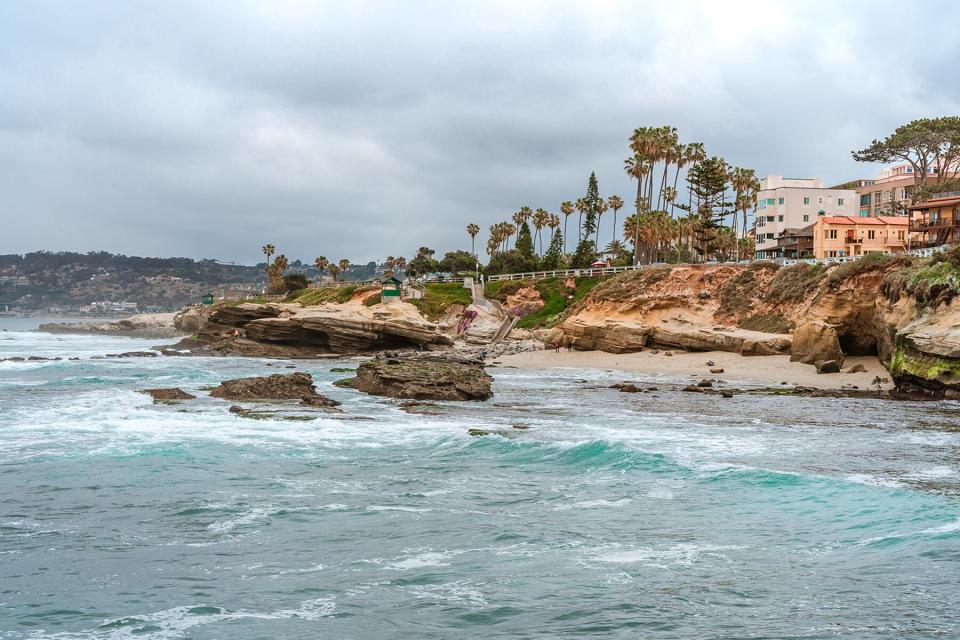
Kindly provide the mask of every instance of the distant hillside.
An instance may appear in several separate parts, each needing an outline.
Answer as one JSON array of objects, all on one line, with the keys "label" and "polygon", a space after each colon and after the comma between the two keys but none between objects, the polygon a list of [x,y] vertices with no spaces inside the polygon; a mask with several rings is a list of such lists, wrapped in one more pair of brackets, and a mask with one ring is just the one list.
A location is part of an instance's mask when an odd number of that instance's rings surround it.
[{"label": "distant hillside", "polygon": [[81,253],[40,251],[23,255],[0,255],[0,308],[39,311],[45,310],[80,311],[96,302],[134,302],[140,310],[174,310],[185,304],[197,302],[208,292],[216,295],[260,288],[265,280],[263,266],[247,266],[221,263],[214,260],[195,260],[187,258],[154,258],[132,257],[104,252]]}]

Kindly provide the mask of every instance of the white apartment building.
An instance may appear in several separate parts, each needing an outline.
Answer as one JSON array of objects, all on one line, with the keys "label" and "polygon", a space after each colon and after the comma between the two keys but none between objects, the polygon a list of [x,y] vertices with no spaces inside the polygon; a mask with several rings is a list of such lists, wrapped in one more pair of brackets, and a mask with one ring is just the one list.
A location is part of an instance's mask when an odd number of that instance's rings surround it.
[{"label": "white apartment building", "polygon": [[857,211],[857,192],[852,189],[824,188],[822,178],[793,179],[771,174],[762,180],[755,211],[755,221],[756,257],[761,259],[779,257],[778,239],[786,229],[799,229],[815,223],[818,215],[835,216],[855,216]]}]

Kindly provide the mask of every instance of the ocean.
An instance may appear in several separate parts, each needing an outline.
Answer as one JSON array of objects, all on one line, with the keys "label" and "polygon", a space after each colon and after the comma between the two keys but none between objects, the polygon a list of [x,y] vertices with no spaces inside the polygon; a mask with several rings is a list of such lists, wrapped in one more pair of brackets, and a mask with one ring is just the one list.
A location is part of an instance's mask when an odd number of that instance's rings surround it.
[{"label": "ocean", "polygon": [[[0,320],[0,356],[64,357],[50,362],[0,362],[0,639],[553,638],[960,638],[960,403],[788,397],[717,396],[666,391],[625,395],[607,387],[623,380],[656,386],[669,380],[601,370],[530,371],[493,367],[495,398],[485,403],[450,403],[440,415],[408,415],[394,401],[332,386],[356,360],[278,361],[231,358],[94,358],[109,353],[142,350],[162,341],[114,337],[50,335],[29,332],[24,320]],[[313,373],[320,392],[342,401],[343,412],[308,421],[256,420],[229,413],[230,402],[207,398],[201,390],[229,378],[293,371]],[[182,404],[153,404],[138,388],[179,386],[202,397]],[[493,433],[471,438],[471,427]]]}]

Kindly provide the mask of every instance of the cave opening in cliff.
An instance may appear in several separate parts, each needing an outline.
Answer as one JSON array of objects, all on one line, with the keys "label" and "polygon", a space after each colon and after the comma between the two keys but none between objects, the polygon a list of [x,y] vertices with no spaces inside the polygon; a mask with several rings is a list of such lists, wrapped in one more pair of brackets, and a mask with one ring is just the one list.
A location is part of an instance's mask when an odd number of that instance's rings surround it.
[{"label": "cave opening in cliff", "polygon": [[852,331],[839,335],[839,341],[842,352],[846,355],[851,356],[878,356],[876,339],[871,335],[864,333]]}]

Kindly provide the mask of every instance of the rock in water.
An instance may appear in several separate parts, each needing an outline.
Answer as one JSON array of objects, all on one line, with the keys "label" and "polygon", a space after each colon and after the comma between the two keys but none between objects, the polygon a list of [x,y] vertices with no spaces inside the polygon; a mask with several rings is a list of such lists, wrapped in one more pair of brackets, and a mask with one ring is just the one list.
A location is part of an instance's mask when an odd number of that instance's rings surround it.
[{"label": "rock in water", "polygon": [[179,388],[158,388],[154,389],[144,389],[139,392],[148,395],[156,401],[170,401],[191,400],[197,398]]},{"label": "rock in water", "polygon": [[362,364],[358,369],[354,384],[355,388],[366,393],[406,399],[457,400],[485,400],[492,397],[491,385],[492,379],[484,370],[482,361],[460,361],[423,357],[413,357],[402,359],[373,359]]},{"label": "rock in water", "polygon": [[278,374],[261,377],[244,378],[225,381],[211,391],[211,397],[239,400],[299,400],[322,397],[317,394],[310,374],[301,372],[286,375]]}]

